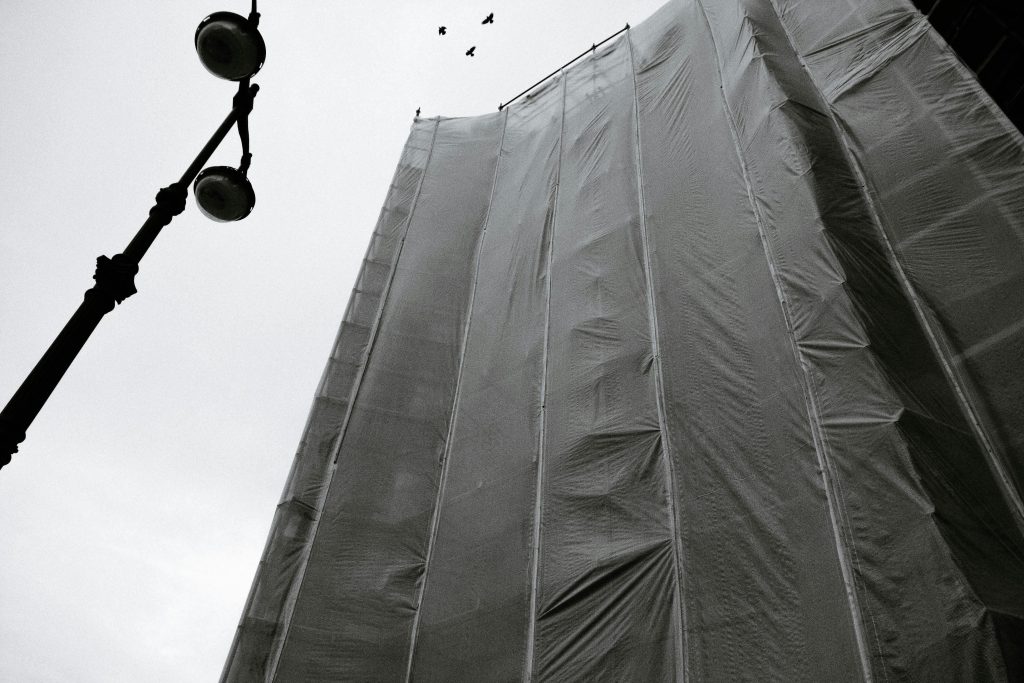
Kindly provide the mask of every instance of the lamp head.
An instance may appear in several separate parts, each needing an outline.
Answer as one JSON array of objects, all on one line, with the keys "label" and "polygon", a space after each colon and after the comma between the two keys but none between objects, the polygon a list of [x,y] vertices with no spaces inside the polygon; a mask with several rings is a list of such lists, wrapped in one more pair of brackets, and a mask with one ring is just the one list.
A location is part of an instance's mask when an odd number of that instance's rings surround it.
[{"label": "lamp head", "polygon": [[251,184],[245,175],[238,169],[226,166],[218,166],[205,169],[196,178],[193,189],[197,204],[204,215],[213,220],[220,222],[231,222],[243,219],[251,213],[255,203],[255,195]]},{"label": "lamp head", "polygon": [[203,19],[195,32],[195,47],[198,55],[205,68],[216,76],[228,80],[239,81],[254,75],[261,69],[266,56],[266,47],[263,39],[254,23],[242,16],[229,12],[216,12]]}]

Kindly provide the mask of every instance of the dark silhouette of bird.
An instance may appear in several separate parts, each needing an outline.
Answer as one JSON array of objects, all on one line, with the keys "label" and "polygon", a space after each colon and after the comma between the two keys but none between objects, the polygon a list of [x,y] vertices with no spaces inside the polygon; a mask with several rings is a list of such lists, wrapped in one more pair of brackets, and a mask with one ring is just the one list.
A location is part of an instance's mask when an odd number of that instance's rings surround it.
[{"label": "dark silhouette of bird", "polygon": [[465,54],[470,57],[474,57],[475,56],[475,52],[476,46],[472,46]]},{"label": "dark silhouette of bird", "polygon": [[446,27],[444,26],[440,26],[438,30],[439,35],[443,36],[446,35]]},{"label": "dark silhouette of bird", "polygon": [[421,109],[418,107],[415,113],[415,114],[417,118],[419,117],[421,113]]},{"label": "dark silhouette of bird", "polygon": [[487,16],[482,22],[482,24],[486,25],[487,24],[493,24],[494,22],[494,15],[495,14],[491,13],[487,15]]}]

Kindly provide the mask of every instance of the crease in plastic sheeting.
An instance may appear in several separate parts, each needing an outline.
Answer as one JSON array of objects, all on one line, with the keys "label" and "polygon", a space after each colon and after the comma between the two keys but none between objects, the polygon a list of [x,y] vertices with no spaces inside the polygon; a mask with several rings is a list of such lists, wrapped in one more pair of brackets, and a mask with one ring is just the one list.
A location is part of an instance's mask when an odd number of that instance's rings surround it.
[{"label": "crease in plastic sheeting", "polygon": [[566,106],[566,80],[563,68],[560,75],[562,93],[557,172],[551,213],[546,220],[548,246],[545,267],[545,317],[540,395],[539,438],[538,449],[531,566],[530,609],[527,632],[527,648],[525,657],[524,682],[530,683],[534,676],[536,649],[535,645],[539,602],[538,590],[539,572],[542,548],[542,526],[544,474],[546,439],[546,409],[549,341],[550,341],[551,273],[554,244],[554,231],[561,177]]},{"label": "crease in plastic sheeting", "polygon": [[[581,652],[587,649],[595,638],[602,621],[609,615],[621,613],[631,604],[645,597],[643,588],[650,574],[672,572],[663,566],[670,564],[665,558],[673,554],[668,544],[662,541],[645,546],[625,555],[612,558],[619,563],[595,567],[576,584],[556,597],[557,601],[544,612],[548,615],[552,615],[601,593],[599,610],[575,622],[573,635],[565,637],[548,655],[553,680],[606,680],[616,672],[601,671],[602,676],[597,676],[597,672],[573,670],[564,672],[581,659]],[[590,667],[601,665],[590,661]],[[592,674],[596,678],[583,678]]]},{"label": "crease in plastic sheeting", "polygon": [[571,605],[599,592],[624,577],[632,576],[629,582],[631,586],[641,581],[643,577],[639,569],[658,555],[663,553],[667,542],[658,540],[639,547],[624,551],[605,559],[604,563],[591,568],[572,583],[550,599],[542,614],[547,616],[559,613]]},{"label": "crease in plastic sheeting", "polygon": [[[862,200],[867,208],[874,228],[884,246],[887,259],[912,307],[918,324],[924,332],[949,384],[953,388],[957,401],[973,432],[998,483],[1020,531],[1024,532],[1024,503],[1015,488],[1012,480],[966,389],[964,379],[950,361],[955,355],[935,328],[925,311],[921,297],[911,281],[891,242],[876,201],[869,188],[868,181],[854,153],[845,128],[840,124],[832,107],[828,106],[827,116],[833,133],[837,138],[846,164],[856,179]],[[806,73],[808,82],[828,105],[842,93],[880,71],[927,33],[930,27],[927,18],[921,16],[876,53],[877,58],[868,62],[828,89],[836,96],[827,96],[814,79],[785,22],[775,0],[769,0],[768,4],[775,14],[793,53]]]},{"label": "crease in plastic sheeting", "polygon": [[406,669],[405,682],[409,683],[412,679],[414,655],[417,642],[423,599],[429,577],[429,570],[440,522],[440,512],[446,489],[452,442],[457,421],[467,344],[469,338],[479,274],[481,252],[485,242],[504,144],[508,121],[509,109],[505,108],[501,133],[498,144],[494,174],[486,212],[474,256],[474,271],[460,351],[460,356],[449,424],[442,456],[440,480],[434,506],[423,571],[414,606],[415,613],[413,618]]},{"label": "crease in plastic sheeting", "polygon": [[[796,340],[789,303],[784,293],[776,260],[771,247],[749,177],[749,172],[739,139],[733,114],[722,87],[721,91],[723,104],[750,204],[786,325],[789,341],[801,372],[807,412],[814,441],[815,451],[823,480],[835,545],[857,644],[863,679],[867,683],[871,683],[874,679],[870,662],[871,656],[864,629],[865,625],[864,618],[856,591],[849,549],[845,546],[843,528],[845,514],[842,501],[836,499],[841,494],[831,458],[826,453],[829,448],[822,428],[820,410],[808,369]],[[711,24],[702,0],[693,0],[701,12],[715,51],[719,80],[723,85],[722,59]],[[848,528],[846,534],[853,535]]]},{"label": "crease in plastic sheeting", "polygon": [[[878,28],[884,28],[890,25],[905,22],[905,26],[901,27],[887,42],[874,50],[854,68],[847,72],[844,77],[833,82],[822,93],[824,101],[831,103],[837,100],[845,93],[875,75],[908,50],[931,29],[927,18],[920,15],[909,14],[905,17],[897,17]],[[778,9],[773,0],[771,4],[787,34],[787,38],[805,69],[804,56],[798,52]],[[829,47],[835,47],[846,42],[849,38],[837,42]],[[819,52],[825,52],[823,47]]]},{"label": "crease in plastic sheeting", "polygon": [[[885,29],[912,20],[909,12],[905,14],[896,14],[886,19],[881,20],[857,30],[843,35],[826,43],[819,45],[804,53],[805,58],[827,53],[838,47],[844,46],[859,39],[881,31]],[[783,13],[777,9],[776,14],[781,18]]]},{"label": "crease in plastic sheeting", "polygon": [[676,501],[679,491],[677,477],[671,456],[671,443],[666,414],[664,390],[664,379],[660,348],[660,329],[657,314],[649,240],[646,218],[647,212],[643,180],[643,164],[640,125],[639,100],[636,78],[636,66],[631,31],[627,27],[626,40],[629,51],[631,76],[633,85],[633,95],[636,153],[636,179],[638,192],[641,236],[643,251],[644,270],[652,351],[652,359],[655,370],[655,390],[663,465],[666,476],[666,500],[669,518],[674,571],[673,575],[678,618],[674,641],[677,671],[682,682],[690,679],[690,669],[686,636],[689,631],[686,604],[683,594],[684,581],[681,542]]},{"label": "crease in plastic sheeting", "polygon": [[[428,171],[440,122],[440,117],[435,121],[431,139],[431,143],[409,212],[401,238],[393,256],[388,278],[385,285],[357,377],[354,383],[346,412],[333,449],[331,470],[317,504],[317,509],[321,511],[338,468],[338,458],[366,368],[370,360],[384,310],[388,301],[388,297],[407,234],[413,220],[417,203]],[[292,617],[308,564],[310,553],[315,544],[322,516],[318,515],[311,535],[311,539],[304,549],[298,576],[289,593],[285,608],[286,616],[283,620],[285,624],[285,632],[271,658],[269,681],[276,680],[278,667],[290,633]]]}]

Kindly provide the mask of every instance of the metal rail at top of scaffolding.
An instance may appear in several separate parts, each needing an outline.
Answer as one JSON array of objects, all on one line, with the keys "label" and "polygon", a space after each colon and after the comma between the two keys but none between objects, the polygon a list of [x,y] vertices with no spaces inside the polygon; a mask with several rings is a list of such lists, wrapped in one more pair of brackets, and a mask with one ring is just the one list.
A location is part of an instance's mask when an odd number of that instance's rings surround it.
[{"label": "metal rail at top of scaffolding", "polygon": [[550,78],[554,76],[589,53],[594,52],[597,48],[613,39],[622,33],[630,29],[628,22],[625,27],[614,33],[599,43],[592,44],[592,46],[560,67],[524,90],[508,101],[504,103],[500,103],[498,109],[500,111]]}]

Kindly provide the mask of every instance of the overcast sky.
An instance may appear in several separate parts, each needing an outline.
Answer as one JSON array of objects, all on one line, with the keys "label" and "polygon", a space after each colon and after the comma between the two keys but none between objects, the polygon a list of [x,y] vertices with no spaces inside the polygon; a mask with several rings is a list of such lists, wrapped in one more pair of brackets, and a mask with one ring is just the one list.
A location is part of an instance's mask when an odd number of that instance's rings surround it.
[{"label": "overcast sky", "polygon": [[[211,681],[220,675],[319,378],[417,107],[428,117],[484,114],[628,22],[639,23],[663,0],[523,0],[513,3],[468,0],[354,3],[294,0],[259,4],[268,54],[251,123],[256,209],[243,223],[219,224],[206,220],[192,204],[160,236],[135,278],[139,292],[106,317],[35,422],[13,463],[0,472],[0,681],[153,682]],[[96,257],[121,251],[144,220],[158,188],[175,181],[228,111],[235,86],[205,73],[193,51],[194,28],[206,14],[223,9],[247,14],[248,2],[0,0],[0,405],[7,401],[78,304],[91,282]],[[213,162],[237,165],[240,144],[232,133]],[[493,10],[494,26],[479,24]],[[473,60],[462,54],[476,44]]]}]

